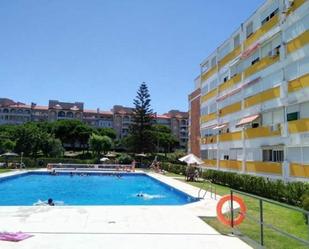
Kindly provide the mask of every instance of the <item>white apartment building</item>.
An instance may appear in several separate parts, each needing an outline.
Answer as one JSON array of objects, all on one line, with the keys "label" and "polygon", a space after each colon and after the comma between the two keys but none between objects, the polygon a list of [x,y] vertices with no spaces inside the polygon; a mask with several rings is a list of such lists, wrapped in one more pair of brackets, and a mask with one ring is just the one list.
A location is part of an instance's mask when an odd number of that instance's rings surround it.
[{"label": "white apartment building", "polygon": [[200,151],[206,167],[212,169],[258,175],[286,180],[302,180],[307,181],[309,177],[309,0],[268,0],[259,8],[221,45],[201,63],[200,88],[201,92],[200,109]]}]

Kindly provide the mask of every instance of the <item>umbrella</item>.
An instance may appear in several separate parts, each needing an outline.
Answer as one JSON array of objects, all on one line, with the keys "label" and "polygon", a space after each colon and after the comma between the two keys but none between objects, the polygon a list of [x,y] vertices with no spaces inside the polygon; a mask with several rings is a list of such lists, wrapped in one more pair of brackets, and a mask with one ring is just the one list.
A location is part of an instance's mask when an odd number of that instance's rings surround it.
[{"label": "umbrella", "polygon": [[109,152],[104,156],[109,157],[115,157],[117,156],[113,153]]},{"label": "umbrella", "polygon": [[142,157],[146,157],[147,155],[143,153],[139,153],[141,154],[135,154],[135,156]]},{"label": "umbrella", "polygon": [[105,157],[104,157],[99,160],[102,162],[104,162],[109,160],[109,158]]},{"label": "umbrella", "polygon": [[179,160],[183,162],[185,162],[189,165],[190,164],[196,164],[200,165],[205,163],[199,158],[193,154],[189,154],[185,156],[178,159]]},{"label": "umbrella", "polygon": [[2,156],[9,157],[12,156],[10,157],[19,156],[17,153],[12,152],[7,152],[1,155]]}]

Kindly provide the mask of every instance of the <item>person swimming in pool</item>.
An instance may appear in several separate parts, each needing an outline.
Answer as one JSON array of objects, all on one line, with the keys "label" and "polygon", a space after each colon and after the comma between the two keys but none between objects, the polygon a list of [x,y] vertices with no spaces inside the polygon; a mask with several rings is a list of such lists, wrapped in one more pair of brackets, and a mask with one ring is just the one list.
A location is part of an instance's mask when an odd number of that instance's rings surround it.
[{"label": "person swimming in pool", "polygon": [[50,206],[55,206],[55,205],[52,198],[49,198],[48,201],[47,205],[48,204]]},{"label": "person swimming in pool", "polygon": [[136,195],[138,197],[144,197],[144,194],[141,192]]}]

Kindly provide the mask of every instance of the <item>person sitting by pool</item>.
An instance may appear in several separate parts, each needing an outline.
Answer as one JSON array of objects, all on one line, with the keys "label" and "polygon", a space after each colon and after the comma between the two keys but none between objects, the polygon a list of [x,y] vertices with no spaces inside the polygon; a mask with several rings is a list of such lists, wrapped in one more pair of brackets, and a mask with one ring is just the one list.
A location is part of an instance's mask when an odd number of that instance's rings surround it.
[{"label": "person sitting by pool", "polygon": [[48,204],[50,206],[55,206],[55,205],[52,198],[49,198],[48,201],[47,205]]}]

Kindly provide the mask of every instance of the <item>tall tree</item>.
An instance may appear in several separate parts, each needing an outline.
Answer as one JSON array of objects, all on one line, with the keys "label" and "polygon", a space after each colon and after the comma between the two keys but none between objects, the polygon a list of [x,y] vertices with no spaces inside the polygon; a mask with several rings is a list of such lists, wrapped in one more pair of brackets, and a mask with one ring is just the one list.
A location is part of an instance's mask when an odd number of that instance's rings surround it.
[{"label": "tall tree", "polygon": [[147,85],[144,81],[138,89],[136,98],[134,100],[134,106],[133,123],[130,128],[130,135],[132,143],[133,149],[136,152],[146,152],[151,151],[154,147],[152,134],[151,129],[153,122],[152,122],[154,114],[150,104],[151,100]]}]

